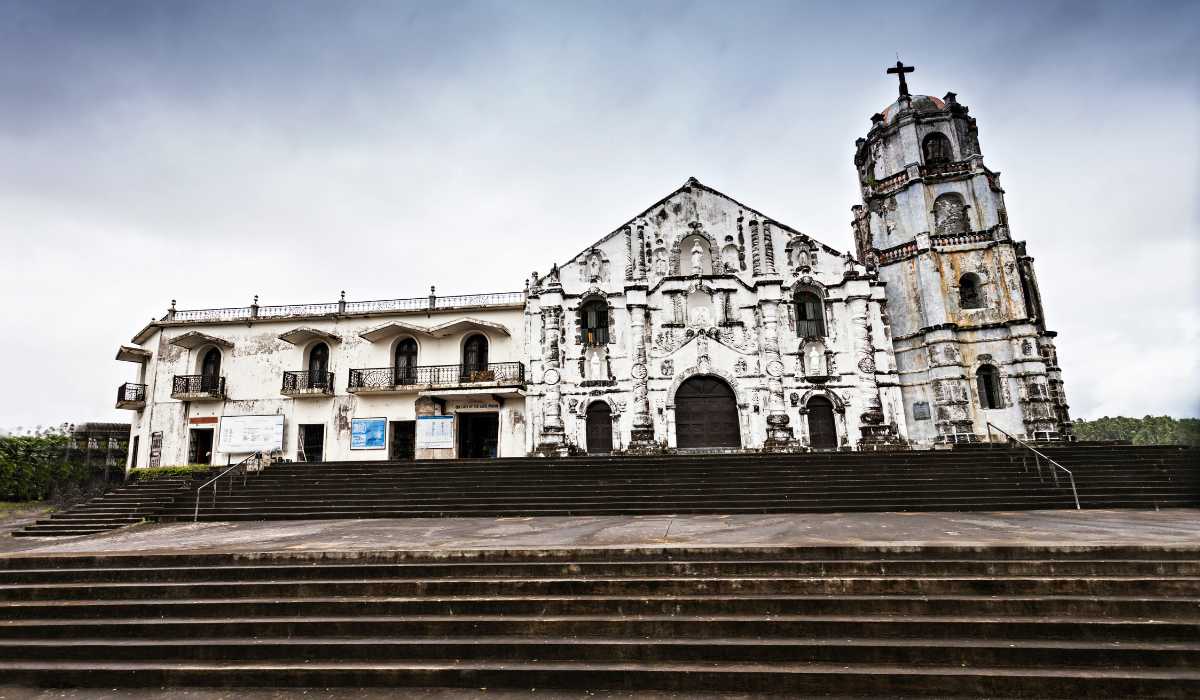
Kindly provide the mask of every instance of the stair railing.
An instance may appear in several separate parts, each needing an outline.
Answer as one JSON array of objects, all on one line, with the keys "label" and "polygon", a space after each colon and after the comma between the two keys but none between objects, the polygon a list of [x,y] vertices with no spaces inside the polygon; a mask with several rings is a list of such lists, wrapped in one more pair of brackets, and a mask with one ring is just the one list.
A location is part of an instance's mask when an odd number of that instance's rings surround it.
[{"label": "stair railing", "polygon": [[998,426],[994,426],[991,422],[987,422],[988,442],[992,444],[992,430],[994,429],[1008,438],[1009,442],[1014,442],[1028,450],[1034,454],[1039,478],[1042,479],[1042,460],[1045,460],[1050,468],[1050,472],[1054,480],[1055,486],[1059,485],[1058,471],[1060,470],[1066,474],[1069,479],[1076,508],[1081,509],[1075,481],[1071,471],[1032,446],[1028,443],[1014,436]]},{"label": "stair railing", "polygon": [[262,452],[255,452],[236,464],[229,466],[219,474],[196,488],[195,504],[193,522],[198,521],[198,515],[201,491],[211,485],[213,494],[213,506],[216,506],[219,483],[221,479],[236,471],[228,480],[229,490],[231,495],[233,487],[233,479],[240,474],[242,478],[242,486],[245,486],[250,461],[262,460]]}]

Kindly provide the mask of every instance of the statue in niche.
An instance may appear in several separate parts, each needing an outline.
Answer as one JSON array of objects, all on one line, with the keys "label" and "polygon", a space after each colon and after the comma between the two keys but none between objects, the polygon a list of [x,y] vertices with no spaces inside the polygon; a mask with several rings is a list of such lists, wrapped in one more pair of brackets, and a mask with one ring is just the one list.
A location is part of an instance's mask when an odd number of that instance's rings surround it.
[{"label": "statue in niche", "polygon": [[588,257],[588,268],[589,276],[594,280],[599,279],[601,272],[601,260],[599,254],[594,253]]},{"label": "statue in niche", "polygon": [[823,353],[820,347],[816,345],[812,345],[808,351],[807,368],[807,376],[819,376],[824,374],[823,367]]},{"label": "statue in niche", "polygon": [[703,259],[704,251],[698,240],[693,243],[690,255],[691,259],[691,274],[695,275],[699,275],[703,274]]},{"label": "statue in niche", "polygon": [[654,254],[654,268],[655,274],[661,277],[667,275],[667,268],[666,251],[662,248],[658,248]]},{"label": "statue in niche", "polygon": [[706,328],[714,325],[711,309],[706,304],[701,306],[693,307],[690,311],[690,317],[691,325]]},{"label": "statue in niche", "polygon": [[594,350],[591,354],[589,365],[591,378],[596,380],[605,379],[607,378],[603,371],[603,362],[599,351]]}]

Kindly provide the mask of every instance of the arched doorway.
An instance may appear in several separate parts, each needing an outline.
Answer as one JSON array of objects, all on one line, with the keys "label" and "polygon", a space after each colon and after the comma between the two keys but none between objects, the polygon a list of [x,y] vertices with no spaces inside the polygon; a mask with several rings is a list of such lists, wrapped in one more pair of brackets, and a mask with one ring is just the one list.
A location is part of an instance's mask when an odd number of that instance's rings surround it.
[{"label": "arched doorway", "polygon": [[737,403],[732,389],[721,379],[710,376],[699,376],[686,380],[675,394],[676,435],[678,448],[713,447],[728,447],[737,448],[741,446],[739,421]]},{"label": "arched doorway", "polygon": [[219,390],[220,381],[221,359],[221,352],[216,348],[210,348],[204,355],[201,366],[201,385],[200,390],[204,392],[214,392]]},{"label": "arched doorway", "polygon": [[329,346],[323,342],[319,342],[310,349],[308,366],[309,380],[309,389],[324,389],[329,388],[328,372],[329,362]]},{"label": "arched doorway", "polygon": [[613,449],[612,432],[612,414],[609,405],[603,401],[596,401],[588,406],[586,413],[586,445],[588,454],[600,454],[611,453]]},{"label": "arched doorway", "polygon": [[814,396],[807,401],[808,418],[807,416],[810,443],[810,447],[814,449],[835,449],[837,445],[837,437],[832,404],[829,399],[822,396]]},{"label": "arched doorway", "polygon": [[474,334],[467,338],[463,347],[463,361],[462,370],[463,376],[468,378],[479,375],[488,369],[488,339],[481,334]]}]

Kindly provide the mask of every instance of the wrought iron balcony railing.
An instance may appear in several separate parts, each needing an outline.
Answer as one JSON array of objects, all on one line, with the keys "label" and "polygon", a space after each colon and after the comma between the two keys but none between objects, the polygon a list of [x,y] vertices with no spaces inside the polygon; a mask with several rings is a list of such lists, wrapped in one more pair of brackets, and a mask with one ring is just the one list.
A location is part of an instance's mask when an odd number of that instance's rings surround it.
[{"label": "wrought iron balcony railing", "polygon": [[146,384],[126,383],[119,386],[117,391],[116,408],[139,408],[145,406],[146,394]]},{"label": "wrought iron balcony railing", "polygon": [[281,393],[285,395],[332,395],[333,391],[334,373],[320,370],[303,370],[299,371],[284,371]]},{"label": "wrought iron balcony railing", "polygon": [[177,398],[224,398],[226,384],[224,376],[200,375],[175,375],[173,380],[172,397]]},{"label": "wrought iron balcony railing", "polygon": [[477,384],[491,384],[507,386],[525,384],[524,365],[518,361],[474,366],[469,365],[407,366],[384,368],[350,369],[348,389],[351,393],[367,391],[391,391],[423,386],[457,386]]}]

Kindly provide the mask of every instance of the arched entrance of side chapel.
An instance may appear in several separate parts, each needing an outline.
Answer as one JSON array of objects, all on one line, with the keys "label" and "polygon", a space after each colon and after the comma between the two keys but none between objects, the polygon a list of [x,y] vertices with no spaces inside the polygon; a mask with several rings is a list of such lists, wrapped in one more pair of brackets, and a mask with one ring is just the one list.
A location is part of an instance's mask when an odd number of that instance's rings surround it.
[{"label": "arched entrance of side chapel", "polygon": [[834,416],[833,404],[830,400],[822,396],[814,396],[806,403],[810,447],[814,449],[836,449],[838,444]]},{"label": "arched entrance of side chapel", "polygon": [[681,384],[675,395],[675,411],[676,443],[678,448],[741,448],[741,439],[737,404],[733,389],[721,379],[711,376],[695,376]]},{"label": "arched entrance of side chapel", "polygon": [[605,401],[594,401],[588,407],[586,413],[586,446],[588,454],[604,454],[611,453],[613,449],[612,430],[613,426],[611,409]]}]

